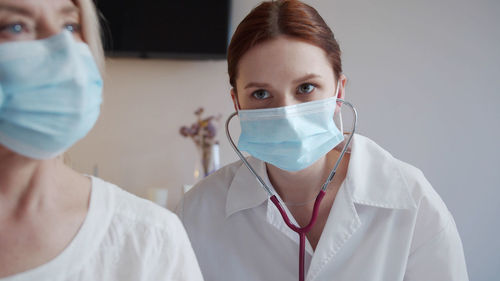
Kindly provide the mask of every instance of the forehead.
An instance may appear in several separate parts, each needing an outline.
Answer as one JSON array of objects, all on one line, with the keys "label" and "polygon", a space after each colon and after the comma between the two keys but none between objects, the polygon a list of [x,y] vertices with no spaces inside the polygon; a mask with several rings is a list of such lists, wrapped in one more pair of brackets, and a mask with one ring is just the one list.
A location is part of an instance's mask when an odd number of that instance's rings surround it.
[{"label": "forehead", "polygon": [[254,79],[267,80],[279,76],[286,76],[292,78],[291,76],[299,76],[305,74],[315,73],[322,76],[326,75],[333,76],[333,69],[328,59],[324,50],[312,44],[292,38],[282,36],[259,44],[253,47],[243,55],[238,65],[238,80]]}]

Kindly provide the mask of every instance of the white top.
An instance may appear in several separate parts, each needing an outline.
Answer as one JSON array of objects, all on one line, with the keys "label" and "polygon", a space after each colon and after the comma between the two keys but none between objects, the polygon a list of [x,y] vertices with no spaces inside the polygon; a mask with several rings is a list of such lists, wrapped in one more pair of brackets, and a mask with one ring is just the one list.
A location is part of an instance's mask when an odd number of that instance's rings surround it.
[{"label": "white top", "polygon": [[81,228],[73,240],[63,252],[50,262],[28,271],[4,278],[0,278],[1,281],[75,281],[104,280],[108,281],[175,280],[203,280],[199,267],[184,229],[176,215],[165,209],[158,206],[151,202],[137,197],[125,191],[114,185],[97,178],[92,178],[92,189],[88,213]]},{"label": "white top", "polygon": [[[356,134],[351,144],[350,161],[346,177],[338,193],[315,251],[307,244],[305,261],[306,271],[306,280],[429,281],[464,281],[468,279],[462,244],[453,218],[443,202],[419,170],[394,158],[371,140]],[[299,241],[298,235],[287,227],[278,211],[264,190],[242,162],[238,161],[223,168],[200,183],[187,193],[177,211],[186,228],[206,281],[298,280],[298,263]],[[249,156],[249,161],[270,187],[264,163]]]}]

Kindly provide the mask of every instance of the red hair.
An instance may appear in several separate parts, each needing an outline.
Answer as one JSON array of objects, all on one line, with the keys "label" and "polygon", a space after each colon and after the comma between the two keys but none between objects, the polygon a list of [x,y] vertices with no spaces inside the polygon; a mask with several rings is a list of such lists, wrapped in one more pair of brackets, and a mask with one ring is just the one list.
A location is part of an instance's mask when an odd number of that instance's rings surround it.
[{"label": "red hair", "polygon": [[341,51],[333,33],[316,10],[308,5],[296,0],[281,0],[279,1],[263,2],[249,13],[238,26],[232,38],[228,48],[228,71],[231,86],[236,89],[236,80],[238,73],[238,64],[242,56],[250,49],[254,46],[260,43],[271,40],[280,36],[286,36],[312,44],[324,50],[333,68],[337,81],[342,73],[341,57]]}]

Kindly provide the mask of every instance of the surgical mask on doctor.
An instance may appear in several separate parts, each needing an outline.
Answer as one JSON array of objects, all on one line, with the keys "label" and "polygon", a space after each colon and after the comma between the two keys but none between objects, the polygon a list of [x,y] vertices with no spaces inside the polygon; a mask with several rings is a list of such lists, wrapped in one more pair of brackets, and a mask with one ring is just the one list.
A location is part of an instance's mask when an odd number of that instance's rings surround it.
[{"label": "surgical mask on doctor", "polygon": [[76,41],[69,32],[65,31],[60,34],[42,40],[9,42],[0,44],[0,144],[17,153],[35,159],[47,159],[52,158],[62,153],[87,134],[94,125],[99,115],[103,83],[98,69],[87,45]]},{"label": "surgical mask on doctor", "polygon": [[241,128],[241,133],[238,143],[238,148],[265,162],[269,163],[281,169],[289,171],[298,171],[308,167],[343,141],[344,137],[334,123],[334,116],[339,87],[338,83],[335,97],[288,106],[276,108],[245,110],[238,110]]}]

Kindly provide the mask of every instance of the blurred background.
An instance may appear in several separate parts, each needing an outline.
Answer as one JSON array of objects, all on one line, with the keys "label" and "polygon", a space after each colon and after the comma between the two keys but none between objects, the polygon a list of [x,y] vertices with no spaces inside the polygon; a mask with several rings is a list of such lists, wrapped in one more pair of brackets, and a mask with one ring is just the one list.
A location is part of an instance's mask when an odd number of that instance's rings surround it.
[{"label": "blurred background", "polygon": [[[342,49],[344,72],[349,79],[345,97],[356,106],[359,113],[358,132],[371,138],[398,158],[421,169],[443,199],[454,216],[463,241],[470,279],[476,281],[498,280],[500,273],[500,242],[497,237],[500,230],[500,51],[500,0],[433,0],[411,1],[386,0],[314,1],[305,1],[316,8],[332,29]],[[108,19],[108,38],[113,29],[112,40],[108,39],[108,54],[102,115],[93,131],[69,151],[68,156],[72,166],[83,173],[96,175],[142,197],[149,197],[157,190],[168,190],[168,197],[163,192],[159,196],[172,211],[183,196],[183,186],[195,183],[194,171],[200,158],[193,140],[178,133],[182,126],[189,126],[198,119],[194,113],[200,107],[204,108],[203,116],[221,115],[215,138],[220,144],[220,162],[223,166],[237,159],[224,136],[223,123],[234,110],[229,93],[225,48],[234,29],[247,13],[261,1],[250,0],[230,0],[207,6],[216,1],[201,1],[186,8],[180,18],[172,18],[180,12],[166,9],[152,9],[153,2],[131,7],[128,1],[114,1],[113,10],[124,12],[126,22],[104,12],[113,1],[99,0],[98,4]],[[140,20],[119,7],[120,3],[148,18],[154,10],[158,18],[163,15],[173,27],[187,26],[175,23],[190,14],[200,18],[202,24],[196,24],[180,34],[170,33],[176,30],[152,30],[159,22],[143,26],[129,34],[137,36],[148,31],[148,39],[138,37],[127,40],[127,30],[133,30]],[[208,23],[213,25],[217,35],[206,37]],[[238,123],[236,119],[232,124],[233,135],[238,136]],[[199,39],[187,43],[186,38]]]}]

